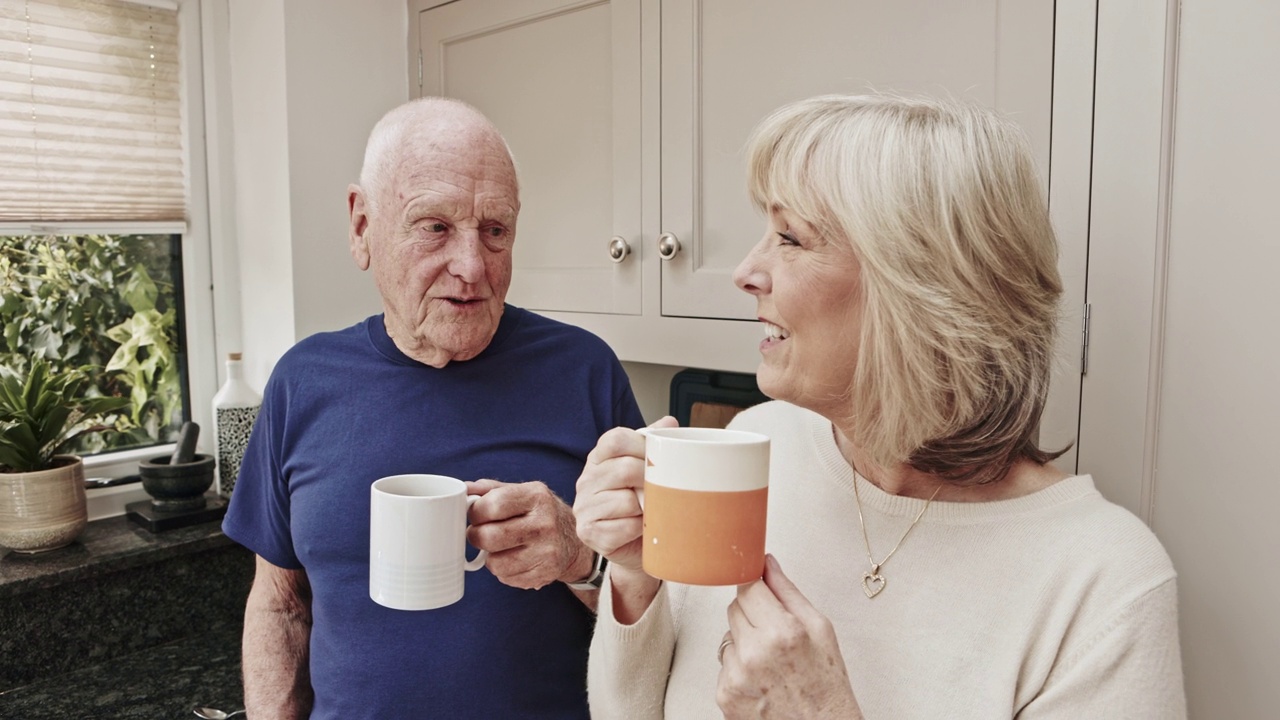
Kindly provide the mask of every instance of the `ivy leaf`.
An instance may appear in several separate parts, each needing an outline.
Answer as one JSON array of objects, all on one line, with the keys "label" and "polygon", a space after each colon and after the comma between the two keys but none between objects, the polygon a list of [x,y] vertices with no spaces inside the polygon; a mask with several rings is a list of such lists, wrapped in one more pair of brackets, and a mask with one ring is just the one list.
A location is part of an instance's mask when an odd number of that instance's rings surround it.
[{"label": "ivy leaf", "polygon": [[19,323],[6,323],[4,333],[6,342],[9,352],[13,353],[17,353],[20,347],[21,327]]},{"label": "ivy leaf", "polygon": [[129,278],[120,289],[121,296],[135,312],[139,313],[149,310],[153,310],[158,296],[158,289],[143,266],[139,264],[133,267],[132,272]]},{"label": "ivy leaf", "polygon": [[35,329],[29,344],[33,352],[33,356],[43,357],[47,359],[55,359],[59,357],[58,349],[63,345],[62,336],[51,327],[47,325],[41,325]]}]

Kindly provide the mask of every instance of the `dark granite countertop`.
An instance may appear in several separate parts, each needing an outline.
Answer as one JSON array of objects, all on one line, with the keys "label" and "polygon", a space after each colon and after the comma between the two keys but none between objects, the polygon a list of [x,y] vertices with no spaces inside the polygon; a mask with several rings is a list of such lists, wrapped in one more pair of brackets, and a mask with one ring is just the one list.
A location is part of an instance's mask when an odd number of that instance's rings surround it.
[{"label": "dark granite countertop", "polygon": [[86,719],[93,718],[141,719],[192,718],[195,704],[231,711],[243,707],[240,660],[243,607],[253,575],[253,555],[224,536],[217,521],[153,533],[123,516],[91,522],[74,544],[35,556],[9,552],[0,556],[0,700],[0,720]]},{"label": "dark granite countertop", "polygon": [[91,718],[109,718],[113,720],[173,720],[194,718],[192,707],[197,704],[229,711],[244,707],[240,674],[240,630],[236,627],[227,627],[135,653],[0,694],[0,718],[8,720],[87,720]]},{"label": "dark granite countertop", "polygon": [[0,559],[0,598],[9,597],[33,590],[91,578],[184,554],[234,544],[221,531],[220,523],[212,522],[152,534],[123,516],[93,521],[75,542],[63,548],[33,555],[28,555],[5,550]]}]

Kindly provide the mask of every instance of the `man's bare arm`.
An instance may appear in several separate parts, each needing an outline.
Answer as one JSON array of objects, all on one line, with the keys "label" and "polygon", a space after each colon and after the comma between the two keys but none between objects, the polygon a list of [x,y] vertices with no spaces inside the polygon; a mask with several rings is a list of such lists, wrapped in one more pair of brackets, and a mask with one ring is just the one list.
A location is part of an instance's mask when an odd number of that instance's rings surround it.
[{"label": "man's bare arm", "polygon": [[314,697],[309,678],[309,643],[312,620],[310,585],[305,571],[279,568],[259,556],[256,562],[255,578],[247,602],[244,625],[242,662],[247,716],[286,720],[309,717]]}]

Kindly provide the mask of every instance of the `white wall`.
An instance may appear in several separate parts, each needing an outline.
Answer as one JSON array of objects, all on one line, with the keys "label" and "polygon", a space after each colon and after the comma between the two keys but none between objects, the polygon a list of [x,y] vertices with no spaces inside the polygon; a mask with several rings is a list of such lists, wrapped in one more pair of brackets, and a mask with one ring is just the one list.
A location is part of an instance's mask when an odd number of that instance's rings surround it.
[{"label": "white wall", "polygon": [[366,139],[374,124],[386,111],[408,100],[407,3],[403,0],[285,0],[285,43],[288,69],[289,143],[295,333],[297,340],[319,331],[343,328],[383,309],[371,277],[357,271],[348,253],[346,187],[358,179]]},{"label": "white wall", "polygon": [[227,348],[244,350],[247,381],[260,389],[278,358],[296,341],[317,331],[342,328],[382,309],[370,278],[356,270],[347,252],[346,186],[357,180],[367,134],[381,114],[408,99],[407,4],[401,0],[230,0],[227,36],[233,152],[241,332],[239,348],[233,338],[226,339]]},{"label": "white wall", "polygon": [[1174,558],[1181,582],[1182,634],[1191,713],[1194,718],[1272,718],[1280,716],[1280,519],[1280,484],[1272,447],[1280,432],[1280,384],[1275,375],[1280,352],[1280,257],[1275,208],[1280,185],[1280,148],[1275,119],[1280,116],[1280,5],[1249,0],[1183,0],[1178,66],[1163,362],[1161,376],[1153,526]]},{"label": "white wall", "polygon": [[[286,76],[283,0],[229,0],[228,38],[230,71],[234,193],[236,210],[235,243],[239,259],[238,286],[241,305],[239,349],[245,352],[246,379],[260,389],[271,366],[293,341],[294,309],[291,290],[293,270],[289,240],[291,233],[288,144],[288,112],[285,100]],[[234,279],[221,289],[228,292],[236,289]],[[230,347],[237,345],[234,339],[227,339]]]},{"label": "white wall", "polygon": [[646,423],[650,424],[669,413],[670,401],[670,383],[675,374],[685,368],[658,364],[631,362],[624,362],[623,366],[629,377],[633,391]]}]

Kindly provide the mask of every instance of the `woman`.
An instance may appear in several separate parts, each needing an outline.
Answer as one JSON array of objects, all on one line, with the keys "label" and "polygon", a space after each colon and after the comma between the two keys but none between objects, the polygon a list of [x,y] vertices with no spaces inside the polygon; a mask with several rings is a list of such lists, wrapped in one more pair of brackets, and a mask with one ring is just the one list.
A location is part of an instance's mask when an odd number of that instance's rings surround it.
[{"label": "woman", "polygon": [[757,382],[774,401],[739,414],[731,426],[772,436],[767,559],[763,580],[732,589],[665,584],[642,573],[640,559],[641,511],[633,490],[643,485],[643,438],[628,429],[602,436],[579,481],[575,509],[580,537],[611,560],[590,657],[589,688],[593,717],[609,717],[966,718],[1185,717],[1177,626],[1175,573],[1160,543],[1137,518],[1100,497],[1088,476],[1067,476],[1035,442],[1046,395],[1059,295],[1055,241],[1027,143],[1014,125],[978,108],[924,100],[826,96],[784,106],[761,124],[749,144],[749,192],[768,220],[767,233],[734,273],[736,284],[755,297],[766,332]]}]

